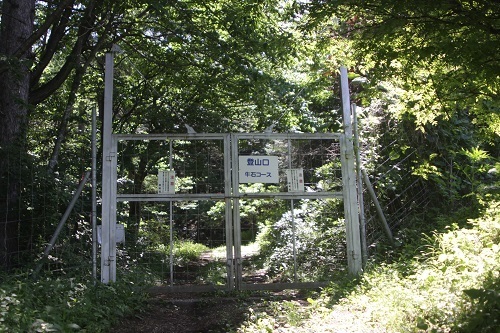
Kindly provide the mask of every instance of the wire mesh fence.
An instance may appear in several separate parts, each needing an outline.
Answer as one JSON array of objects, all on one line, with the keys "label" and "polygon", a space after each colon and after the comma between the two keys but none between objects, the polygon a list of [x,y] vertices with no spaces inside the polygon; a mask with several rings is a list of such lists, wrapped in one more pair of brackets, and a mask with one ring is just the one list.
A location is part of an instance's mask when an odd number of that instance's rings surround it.
[{"label": "wire mesh fence", "polygon": [[[117,220],[126,227],[125,243],[119,245],[119,267],[150,270],[157,274],[159,283],[168,284],[223,284],[227,276],[227,239],[235,233],[223,222],[227,213],[224,200],[151,201],[119,201]],[[290,200],[260,198],[241,201],[241,246],[248,246],[243,252],[244,281],[249,283],[293,280],[295,274],[301,282],[319,278],[307,274],[318,267],[324,267],[324,277],[330,270],[342,270],[345,265],[345,243],[336,236],[344,233],[341,201],[337,199],[295,200],[293,214]],[[13,267],[31,268],[39,262],[43,252],[74,192],[83,173],[90,163],[90,151],[86,148],[76,148],[68,155],[65,164],[72,165],[64,174],[47,175],[42,156],[5,157],[10,169],[16,171],[21,189],[15,206],[0,205],[3,232],[6,236],[2,245],[3,256],[8,251]],[[158,171],[175,169],[176,193],[189,194],[219,194],[225,192],[224,149],[222,140],[202,141],[135,140],[118,142],[118,194],[153,194],[158,192]],[[376,113],[361,116],[361,148],[363,165],[367,170],[391,229],[395,231],[405,227],[409,216],[430,204],[425,184],[412,173],[414,150],[408,147],[393,148],[405,141],[397,138],[402,132],[397,123],[387,122],[382,114]],[[306,191],[341,191],[340,145],[334,140],[295,140],[290,144],[285,140],[254,139],[241,141],[238,154],[243,155],[262,154],[279,156],[280,170],[303,167]],[[43,271],[64,274],[92,272],[91,187],[87,183],[43,267]],[[373,202],[365,191],[366,236],[370,250],[384,236]],[[280,171],[278,185],[246,184],[240,186],[240,192],[286,191],[287,185],[286,173]],[[6,202],[11,186],[4,176],[2,187],[2,202]],[[274,237],[274,248],[265,248],[267,239],[258,239],[264,232]],[[259,252],[251,246],[257,239],[264,244]],[[301,230],[292,235],[291,217]],[[366,126],[368,119],[378,118],[377,125]],[[293,236],[297,242],[295,251],[291,246]],[[296,255],[295,273],[293,255],[294,250]]]},{"label": "wire mesh fence", "polygon": [[[14,143],[14,148],[0,147],[0,258],[3,268],[7,271],[29,272],[38,265],[47,246],[85,173],[91,166],[91,132],[86,126],[82,110],[82,120],[76,125],[68,128],[66,134],[69,139],[61,142],[60,150],[56,151],[54,141],[59,140],[55,136],[58,126],[59,119],[47,118],[46,114],[31,116],[30,125],[26,129],[26,138]],[[92,266],[91,235],[90,215],[91,209],[91,186],[87,183],[69,215],[68,221],[61,230],[61,233],[43,267],[43,271],[51,271],[60,273],[90,271]]]},{"label": "wire mesh fence", "polygon": [[[127,224],[126,242],[118,246],[121,250],[121,261],[118,266],[134,265],[150,272],[154,275],[157,283],[165,285],[206,284],[225,284],[226,244],[226,231],[224,219],[224,206],[219,207],[215,201],[187,201],[183,202],[149,202],[141,204],[141,223],[136,227],[127,223],[128,219],[125,213],[117,222]],[[118,205],[127,211],[127,202]],[[217,217],[221,213],[223,218]]]},{"label": "wire mesh fence", "polygon": [[119,140],[117,149],[118,161],[118,193],[137,194],[151,194],[158,193],[158,171],[163,170],[175,170],[175,193],[181,194],[218,193],[223,193],[225,181],[224,174],[224,149],[222,140],[162,140],[158,139],[152,140],[146,139],[142,140]]},{"label": "wire mesh fence", "polygon": [[[303,283],[325,281],[333,270],[340,271],[346,269],[345,232],[340,199],[331,197],[323,199],[307,199],[299,190],[291,200],[277,198],[264,200],[260,197],[242,199],[240,209],[241,225],[244,226],[249,217],[256,219],[259,230],[259,252],[253,256],[243,256],[243,285],[266,283]],[[310,193],[340,193],[342,189],[342,175],[340,161],[340,144],[338,139],[329,138],[287,139],[252,138],[250,135],[239,137],[237,144],[237,156],[257,156],[262,155],[279,157],[279,184],[239,184],[239,192],[244,195],[252,193],[293,192],[286,170],[299,168],[303,175],[303,191]]]},{"label": "wire mesh fence", "polygon": [[[2,263],[6,268],[18,270],[31,270],[41,262],[44,251],[56,229],[78,186],[81,179],[70,175],[47,175],[45,167],[30,163],[22,166],[23,171],[21,177],[17,178],[20,189],[16,197],[16,205],[0,205],[0,214],[2,221]],[[72,209],[49,255],[44,262],[44,270],[55,272],[76,271],[87,268],[90,272],[92,260],[91,241],[92,230],[90,222],[91,201],[90,184],[87,184]]]},{"label": "wire mesh fence", "polygon": [[299,168],[303,170],[304,190],[310,192],[320,192],[324,191],[337,192],[342,191],[342,177],[340,161],[340,142],[336,139],[295,139],[291,140],[281,139],[251,139],[245,138],[238,141],[238,156],[275,156],[278,158],[279,174],[279,182],[269,185],[265,184],[263,188],[256,185],[251,186],[245,185],[241,185],[241,191],[253,191],[284,192],[288,191],[288,183],[286,170]]},{"label": "wire mesh fence", "polygon": [[390,230],[394,234],[408,226],[411,221],[410,216],[422,211],[430,202],[430,197],[424,181],[413,173],[417,149],[412,147],[408,144],[409,140],[407,136],[411,134],[402,131],[401,124],[391,119],[387,113],[382,111],[380,106],[376,106],[364,109],[360,117],[360,151],[362,167],[366,169],[371,183],[376,192],[376,199],[371,197],[365,184],[363,188],[365,222],[366,226],[366,237],[369,255],[373,253],[376,245],[379,241],[387,238],[382,225],[382,219],[377,212],[375,200],[381,206],[385,219]]},{"label": "wire mesh fence", "polygon": [[[232,194],[227,192],[228,174],[225,165],[230,153],[222,140],[194,139],[151,139],[124,136],[118,144],[118,197],[122,199],[118,208],[118,222],[126,225],[127,245],[123,247],[127,259],[136,265],[151,269],[159,276],[158,283],[172,285],[195,284],[223,284],[228,282],[232,265],[242,265],[243,280],[249,283],[297,280],[305,281],[313,279],[310,258],[314,251],[327,268],[345,261],[344,251],[326,253],[328,246],[313,251],[314,242],[307,243],[307,239],[322,233],[315,226],[321,219],[335,221],[337,228],[341,227],[339,213],[331,215],[334,210],[322,213],[326,209],[318,209],[332,200],[302,200],[301,194],[297,194],[296,207],[290,206],[290,200],[272,198],[275,193],[287,192],[288,181],[286,170],[290,168],[300,168],[303,172],[303,188],[310,192],[341,191],[340,147],[338,139],[306,140],[296,140],[257,138],[246,138],[238,141],[236,156],[253,156],[252,161],[258,164],[259,156],[274,156],[280,169],[277,182],[267,183],[258,181],[239,184],[237,190],[244,198],[238,202],[238,224],[233,226],[227,219],[228,213],[226,200]],[[157,201],[151,196],[157,192],[161,168],[175,172],[175,190],[169,200]],[[263,229],[273,227],[272,236],[273,247],[266,255],[255,243],[259,234],[264,234]],[[245,195],[268,193],[263,197],[245,197]],[[202,200],[197,195],[210,194]],[[281,255],[275,255],[277,246]],[[225,196],[215,196],[223,192]],[[341,235],[338,242],[343,243]],[[328,266],[327,261],[334,264]]]},{"label": "wire mesh fence", "polygon": [[[158,138],[153,140],[120,140],[117,146],[118,164],[118,183],[117,188],[118,196],[133,196],[132,198],[121,200],[117,207],[117,222],[125,225],[126,235],[126,243],[121,246],[125,255],[117,266],[133,264],[151,272],[156,278],[157,284],[180,285],[193,283],[200,284],[225,284],[226,253],[225,248],[227,233],[225,221],[225,206],[222,197],[211,200],[211,195],[217,196],[225,191],[224,156],[224,141],[220,139],[208,140],[170,139]],[[167,192],[176,196],[166,200],[156,200],[147,196]],[[172,176],[172,188],[162,187],[163,172]]]}]

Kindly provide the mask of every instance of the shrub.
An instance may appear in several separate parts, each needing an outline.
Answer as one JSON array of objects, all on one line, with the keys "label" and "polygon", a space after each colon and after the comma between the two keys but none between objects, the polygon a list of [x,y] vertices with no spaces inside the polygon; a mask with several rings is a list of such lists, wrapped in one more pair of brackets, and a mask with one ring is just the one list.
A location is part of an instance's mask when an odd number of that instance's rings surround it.
[{"label": "shrub", "polygon": [[[327,279],[332,272],[345,266],[345,227],[343,219],[339,218],[339,202],[335,200],[302,200],[300,206],[294,209],[293,220],[291,211],[286,212],[280,219],[264,230],[266,234],[260,234],[258,239],[261,247],[261,252],[267,259],[266,264],[269,268],[268,273],[273,278],[287,281],[293,278],[293,268],[294,262],[293,253],[294,231],[295,235],[296,260],[298,277],[303,280],[310,280]],[[293,225],[295,223],[295,232]]]},{"label": "shrub", "polygon": [[5,279],[0,286],[0,332],[70,332],[74,331],[87,332],[106,332],[120,317],[135,311],[140,311],[146,298],[145,287],[149,278],[143,273],[129,273],[120,277],[119,282],[110,285],[96,284],[90,279],[79,277],[72,278],[66,277],[47,276],[36,281],[27,276]]}]

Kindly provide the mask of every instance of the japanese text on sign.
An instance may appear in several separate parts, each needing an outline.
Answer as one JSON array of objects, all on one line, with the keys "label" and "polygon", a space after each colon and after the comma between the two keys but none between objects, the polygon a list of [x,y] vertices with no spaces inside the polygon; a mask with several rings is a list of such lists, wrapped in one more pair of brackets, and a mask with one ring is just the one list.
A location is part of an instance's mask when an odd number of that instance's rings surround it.
[{"label": "japanese text on sign", "polygon": [[288,169],[286,170],[287,178],[287,184],[288,192],[304,192],[304,173],[302,168],[298,168],[296,169]]},{"label": "japanese text on sign", "polygon": [[161,194],[174,194],[175,192],[175,171],[159,170],[158,173],[158,193]]},{"label": "japanese text on sign", "polygon": [[279,183],[278,164],[278,156],[239,156],[239,183]]}]

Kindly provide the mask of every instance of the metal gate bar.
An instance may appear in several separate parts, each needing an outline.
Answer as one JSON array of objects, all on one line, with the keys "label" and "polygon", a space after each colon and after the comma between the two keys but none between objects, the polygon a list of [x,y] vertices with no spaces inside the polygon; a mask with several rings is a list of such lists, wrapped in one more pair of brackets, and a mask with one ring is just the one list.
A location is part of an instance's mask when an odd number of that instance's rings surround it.
[{"label": "metal gate bar", "polygon": [[[345,194],[340,191],[332,192],[325,191],[309,192],[269,192],[241,193],[239,187],[239,143],[243,140],[282,140],[288,143],[287,159],[288,168],[293,168],[292,153],[292,145],[295,140],[330,140],[340,142],[342,159],[342,178],[345,178],[345,139],[343,134],[333,133],[319,133],[315,134],[299,133],[256,133],[218,134],[209,134],[164,134],[142,135],[128,135],[118,134],[112,135],[112,147],[108,157],[111,162],[110,187],[111,204],[107,207],[103,206],[115,220],[109,219],[116,222],[116,202],[132,201],[145,202],[170,202],[170,215],[172,215],[172,202],[195,201],[224,201],[225,209],[225,221],[226,261],[227,277],[225,286],[211,285],[173,285],[173,268],[170,269],[171,276],[168,290],[177,291],[194,291],[229,290],[270,290],[292,288],[315,288],[325,285],[321,282],[298,282],[297,277],[296,249],[294,244],[293,254],[294,258],[294,277],[293,282],[287,283],[256,284],[243,283],[243,270],[241,223],[240,213],[241,205],[240,200],[263,199],[267,198],[289,200],[292,213],[294,215],[294,200],[311,199],[345,198]],[[116,185],[117,143],[122,140],[126,141],[155,140],[169,141],[169,154],[172,158],[172,141],[179,140],[193,141],[218,140],[223,141],[224,159],[224,193],[123,193],[117,194]],[[108,244],[110,251],[116,251],[116,244]],[[170,216],[170,235],[172,238],[172,216]],[[294,230],[294,242],[295,240],[295,221],[292,221]],[[170,239],[171,247],[174,240]],[[109,265],[114,265],[110,260]],[[172,161],[169,164],[172,169]]]},{"label": "metal gate bar", "polygon": [[[268,290],[299,289],[316,288],[326,285],[322,282],[297,282],[297,270],[295,240],[295,221],[293,220],[294,210],[293,204],[294,200],[307,199],[316,199],[343,198],[343,192],[273,192],[241,193],[239,189],[239,144],[240,140],[283,140],[288,143],[287,160],[288,158],[288,168],[292,168],[292,158],[291,145],[293,140],[329,140],[340,141],[344,135],[333,133],[322,133],[314,134],[292,133],[283,134],[279,133],[255,133],[251,134],[243,133],[231,134],[231,143],[233,206],[234,242],[234,261],[236,282],[235,287],[239,290]],[[260,284],[244,283],[243,278],[243,269],[242,265],[243,261],[241,250],[242,245],[241,236],[240,200],[262,199],[264,198],[285,199],[290,201],[290,205],[292,213],[293,238],[294,277],[294,281],[289,283],[276,283]]]}]

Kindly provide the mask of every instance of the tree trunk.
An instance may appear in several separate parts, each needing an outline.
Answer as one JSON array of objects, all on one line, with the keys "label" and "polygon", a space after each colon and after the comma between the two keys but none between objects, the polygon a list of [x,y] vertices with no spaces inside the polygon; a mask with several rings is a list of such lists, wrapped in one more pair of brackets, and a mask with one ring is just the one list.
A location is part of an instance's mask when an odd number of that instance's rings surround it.
[{"label": "tree trunk", "polygon": [[18,236],[20,210],[18,204],[21,188],[21,180],[20,173],[22,168],[25,127],[27,122],[30,76],[29,71],[31,50],[19,52],[25,41],[33,34],[35,0],[11,0],[2,2],[2,13],[0,31],[0,263],[5,268],[10,268],[14,264],[13,259],[18,251],[19,241]]}]

